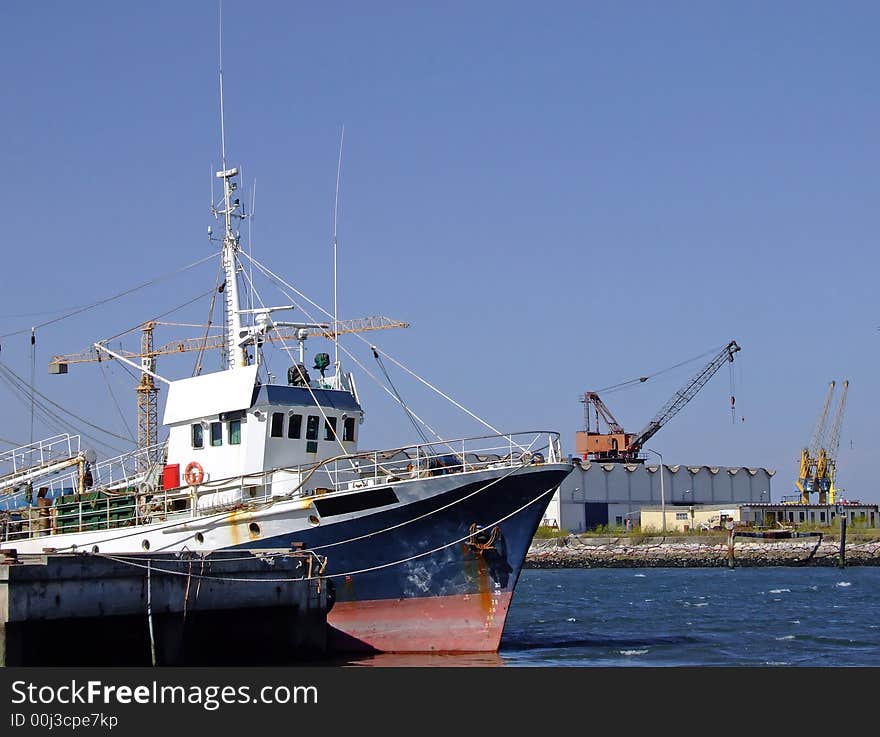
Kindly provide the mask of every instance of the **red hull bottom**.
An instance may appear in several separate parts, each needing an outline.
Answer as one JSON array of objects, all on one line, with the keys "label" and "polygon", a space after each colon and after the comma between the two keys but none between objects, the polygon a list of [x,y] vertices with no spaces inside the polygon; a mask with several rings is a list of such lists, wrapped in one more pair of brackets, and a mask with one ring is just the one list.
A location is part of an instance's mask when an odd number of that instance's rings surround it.
[{"label": "red hull bottom", "polygon": [[508,592],[486,593],[477,594],[347,602],[336,602],[328,616],[328,622],[331,626],[331,647],[337,651],[370,651],[407,653],[428,652],[494,652],[498,650],[512,594]]}]

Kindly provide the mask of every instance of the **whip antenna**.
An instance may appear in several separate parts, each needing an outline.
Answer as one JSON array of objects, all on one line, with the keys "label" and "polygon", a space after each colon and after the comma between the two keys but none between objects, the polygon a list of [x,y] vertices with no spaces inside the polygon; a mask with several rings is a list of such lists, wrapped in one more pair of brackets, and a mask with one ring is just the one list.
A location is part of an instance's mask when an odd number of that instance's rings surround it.
[{"label": "whip antenna", "polygon": [[344,138],[344,124],[341,133],[338,158],[333,223],[333,301],[334,305],[333,312],[334,359],[337,375],[339,370],[339,355],[337,326],[338,318],[338,280],[337,257],[337,223],[340,179],[341,171],[341,166]]}]

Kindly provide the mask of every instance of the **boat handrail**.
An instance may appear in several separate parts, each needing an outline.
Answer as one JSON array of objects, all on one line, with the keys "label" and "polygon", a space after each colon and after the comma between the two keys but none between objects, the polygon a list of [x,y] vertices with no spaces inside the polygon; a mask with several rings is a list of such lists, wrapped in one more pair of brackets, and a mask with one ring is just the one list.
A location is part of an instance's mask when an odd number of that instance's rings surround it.
[{"label": "boat handrail", "polygon": [[[64,496],[26,507],[0,512],[0,540],[7,542],[17,539],[138,526],[167,520],[205,517],[235,509],[253,509],[288,498],[306,497],[335,492],[350,492],[413,478],[463,473],[499,468],[514,468],[525,465],[562,462],[559,433],[551,431],[527,431],[511,434],[484,435],[442,442],[448,448],[450,443],[460,444],[461,452],[428,453],[437,443],[426,443],[389,449],[338,455],[313,464],[269,469],[172,489],[136,487],[116,490],[96,485],[66,502]],[[294,486],[282,494],[273,493],[277,474],[286,474],[284,482],[293,481]],[[468,442],[505,438],[507,443],[469,447]],[[199,506],[199,499],[215,494],[218,503]],[[514,437],[521,440],[527,445],[513,442]],[[234,492],[239,496],[221,497]],[[126,455],[105,462],[117,461]]]},{"label": "boat handrail", "polygon": [[80,436],[68,433],[63,433],[36,441],[0,453],[0,475],[5,475],[2,469],[4,465],[11,464],[10,473],[15,473],[26,469],[30,467],[44,465],[51,461],[73,457],[80,453]]}]

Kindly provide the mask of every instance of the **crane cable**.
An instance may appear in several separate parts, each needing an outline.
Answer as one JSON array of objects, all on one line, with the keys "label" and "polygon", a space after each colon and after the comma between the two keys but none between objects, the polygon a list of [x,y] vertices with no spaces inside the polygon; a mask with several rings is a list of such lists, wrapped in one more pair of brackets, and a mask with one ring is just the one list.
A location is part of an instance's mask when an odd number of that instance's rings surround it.
[{"label": "crane cable", "polygon": [[730,398],[730,405],[732,424],[735,424],[735,414],[736,410],[735,405],[735,383],[734,364],[732,360],[729,364]]},{"label": "crane cable", "polygon": [[699,355],[650,374],[632,379],[602,388],[595,393],[610,394],[636,384],[644,383],[651,379],[678,368],[701,359],[710,355],[716,354],[725,346],[721,345],[716,348],[711,349]]}]

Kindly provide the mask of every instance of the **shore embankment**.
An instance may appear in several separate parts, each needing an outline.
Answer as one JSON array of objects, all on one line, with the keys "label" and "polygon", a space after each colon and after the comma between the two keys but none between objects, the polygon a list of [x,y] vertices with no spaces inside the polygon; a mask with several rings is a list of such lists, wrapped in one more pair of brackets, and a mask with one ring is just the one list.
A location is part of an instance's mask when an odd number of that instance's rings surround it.
[{"label": "shore embankment", "polygon": [[[524,568],[707,567],[729,566],[729,549],[727,536],[612,536],[567,535],[558,537],[533,540],[524,564]],[[838,566],[840,562],[840,542],[835,536],[818,538],[797,538],[774,540],[735,537],[733,555],[735,566]],[[844,560],[846,565],[880,565],[880,538],[846,540]]]}]

